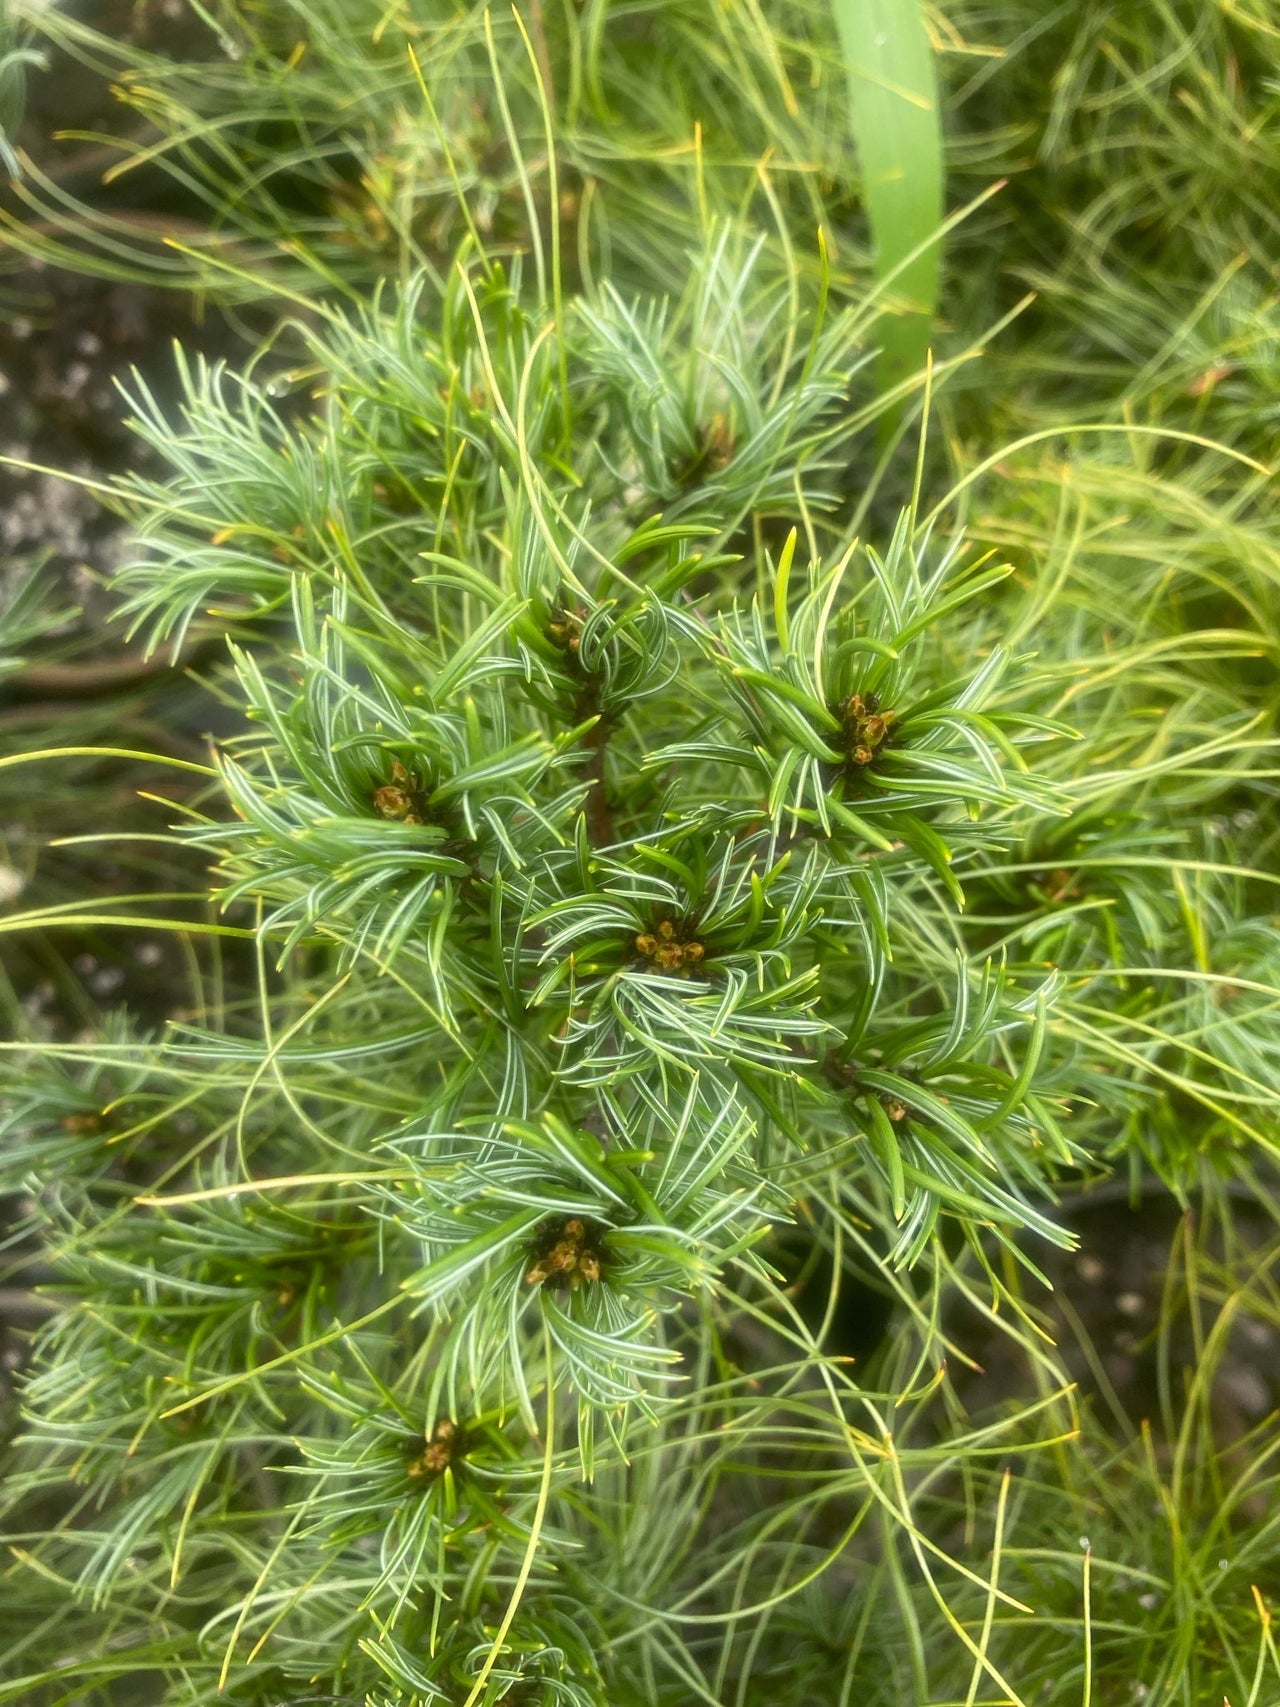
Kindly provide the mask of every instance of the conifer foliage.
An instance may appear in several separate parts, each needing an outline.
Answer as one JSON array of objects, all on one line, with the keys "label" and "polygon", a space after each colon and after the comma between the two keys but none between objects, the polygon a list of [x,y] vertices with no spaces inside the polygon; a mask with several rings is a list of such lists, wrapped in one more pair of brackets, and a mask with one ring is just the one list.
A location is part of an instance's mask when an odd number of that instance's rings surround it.
[{"label": "conifer foliage", "polygon": [[[369,1646],[402,1698],[498,1700],[518,1676],[540,1701],[612,1699],[595,1653],[610,1624],[584,1638],[568,1581],[608,1572],[599,1489],[733,1419],[753,1359],[735,1339],[740,1310],[819,1352],[788,1300],[775,1231],[803,1216],[817,1244],[884,1231],[888,1266],[914,1262],[948,1214],[964,1229],[1021,1227],[1066,1143],[1028,1071],[1050,986],[929,950],[894,906],[899,892],[953,913],[964,859],[990,816],[1011,827],[1062,808],[1031,762],[1055,730],[1017,699],[1025,667],[994,646],[955,675],[935,626],[1002,575],[903,516],[881,552],[842,533],[830,484],[848,458],[843,400],[860,357],[847,320],[759,281],[752,256],[717,235],[674,314],[612,295],[558,324],[493,262],[463,257],[441,296],[422,285],[308,334],[319,407],[285,418],[254,379],[193,368],[178,433],[142,398],[138,423],[175,470],[167,484],[134,490],[144,551],[121,576],[131,612],[161,637],[215,602],[237,620],[236,675],[250,724],[215,760],[234,821],[202,811],[188,832],[212,858],[220,907],[257,918],[270,1041],[180,1033],[166,1053],[169,1072],[225,1067],[188,1105],[196,1143],[147,1118],[168,1188],[105,1208],[97,1191],[60,1195],[82,1312],[62,1319],[56,1356],[29,1394],[37,1437],[111,1506],[104,1532],[61,1542],[100,1607],[159,1574],[178,1584],[242,1529],[242,1589],[210,1649],[228,1668],[341,1683],[368,1676]],[[824,1427],[850,1427],[861,1401],[841,1368]],[[717,1454],[692,1443],[679,1450],[696,1487]],[[785,1391],[795,1372],[752,1368],[752,1388]],[[323,1585],[334,1572],[351,1600],[339,1618]],[[62,1415],[70,1377],[81,1416]]]},{"label": "conifer foliage", "polygon": [[[543,38],[487,25],[458,60],[415,65],[429,110],[458,118],[481,71],[503,168],[467,184],[441,159],[433,230],[367,291],[299,245],[260,269],[293,307],[260,358],[235,369],[182,356],[179,409],[134,383],[128,403],[152,470],[114,483],[136,547],[114,583],[132,631],[175,647],[212,613],[230,637],[222,736],[182,797],[171,843],[209,879],[189,912],[193,988],[163,1038],[138,1037],[122,1019],[89,1040],[13,1056],[2,1186],[23,1193],[55,1267],[58,1308],[40,1339],[5,1501],[12,1601],[25,1616],[0,1701],[409,1707],[672,1707],[935,1699],[1016,1699],[1015,1595],[997,1583],[1008,1488],[989,1469],[1062,1448],[1080,1422],[1024,1298],[1045,1249],[1072,1243],[1054,1189],[1094,1177],[1126,1145],[1181,1188],[1206,1150],[1261,1136],[1272,928],[1184,821],[1247,790],[1270,745],[1228,683],[1254,638],[1243,618],[1205,629],[1192,663],[1217,747],[1191,728],[1179,600],[1204,596],[1193,565],[1170,597],[1148,565],[1100,597],[1081,525],[1042,584],[993,549],[930,453],[927,376],[886,459],[876,420],[903,407],[875,392],[876,304],[855,266],[833,275],[825,233],[777,195],[763,166],[744,202],[729,164],[683,185],[661,253],[647,255],[639,195],[670,163],[627,159],[599,178],[571,289],[566,249],[586,197],[560,198],[553,163],[603,159],[605,129],[552,135]],[[1033,1396],[971,1426],[944,1366],[967,1359],[957,1308],[1006,1338],[1032,1371]],[[1168,944],[1209,916],[1222,928],[1196,950],[1240,961],[1229,1028]],[[605,111],[616,39],[569,63]],[[995,1533],[989,1576],[966,1564],[956,1514]],[[262,241],[280,209],[262,189],[241,236]],[[322,122],[321,79],[299,59],[299,101]],[[1146,874],[1176,866],[1179,900]]]}]

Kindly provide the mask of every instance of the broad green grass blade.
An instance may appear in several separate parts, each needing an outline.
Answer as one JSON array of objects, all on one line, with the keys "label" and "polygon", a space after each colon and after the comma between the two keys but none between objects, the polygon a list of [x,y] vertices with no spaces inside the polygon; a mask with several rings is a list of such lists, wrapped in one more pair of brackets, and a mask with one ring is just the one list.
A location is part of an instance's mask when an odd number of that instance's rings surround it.
[{"label": "broad green grass blade", "polygon": [[943,212],[942,138],[934,57],[919,0],[831,0],[850,79],[850,125],[863,176],[865,201],[875,248],[877,279],[890,281],[884,301],[891,314],[884,327],[879,373],[886,388],[924,365],[939,291],[940,249],[933,241]]}]

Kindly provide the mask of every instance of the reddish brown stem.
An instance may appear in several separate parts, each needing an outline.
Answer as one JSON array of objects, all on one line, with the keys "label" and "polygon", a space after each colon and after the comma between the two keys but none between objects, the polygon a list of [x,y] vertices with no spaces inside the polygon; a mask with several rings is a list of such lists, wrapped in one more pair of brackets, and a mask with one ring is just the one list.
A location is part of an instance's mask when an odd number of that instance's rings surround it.
[{"label": "reddish brown stem", "polygon": [[594,847],[599,848],[612,844],[616,839],[616,831],[607,792],[605,757],[608,737],[607,727],[602,716],[597,716],[597,720],[586,736],[590,757],[587,773],[591,784],[586,803],[586,814],[589,839]]}]

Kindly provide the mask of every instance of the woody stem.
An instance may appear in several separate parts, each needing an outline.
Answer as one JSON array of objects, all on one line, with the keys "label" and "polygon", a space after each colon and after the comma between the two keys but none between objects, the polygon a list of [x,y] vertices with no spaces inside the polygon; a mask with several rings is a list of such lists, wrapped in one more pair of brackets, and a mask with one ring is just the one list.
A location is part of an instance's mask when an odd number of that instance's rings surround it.
[{"label": "woody stem", "polygon": [[603,717],[599,716],[586,737],[590,755],[587,773],[591,785],[586,804],[588,834],[593,847],[599,848],[612,844],[617,838],[612,811],[608,800],[606,780],[606,749],[608,738],[608,729]]}]

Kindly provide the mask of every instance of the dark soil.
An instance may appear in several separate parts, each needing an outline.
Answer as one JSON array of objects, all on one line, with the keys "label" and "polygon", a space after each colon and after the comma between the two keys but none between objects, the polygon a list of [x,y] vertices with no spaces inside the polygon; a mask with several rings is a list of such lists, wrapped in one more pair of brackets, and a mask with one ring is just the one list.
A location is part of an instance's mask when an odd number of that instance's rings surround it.
[{"label": "dark soil", "polygon": [[[1023,1290],[1040,1316],[1079,1395],[1119,1438],[1131,1438],[1148,1424],[1159,1452],[1167,1451],[1181,1417],[1190,1374],[1200,1362],[1199,1352],[1225,1302],[1237,1289],[1260,1304],[1264,1288],[1245,1288],[1276,1255],[1277,1218],[1243,1188],[1231,1191],[1229,1240],[1211,1207],[1194,1200],[1185,1207],[1153,1179],[1133,1197],[1118,1181],[1065,1201],[1057,1217],[1080,1241],[1074,1252],[1038,1245],[1029,1252],[1053,1287],[1046,1292],[1030,1279]],[[1210,1396],[1217,1440],[1225,1447],[1280,1410],[1280,1336],[1273,1322],[1240,1308],[1228,1330]],[[947,1326],[979,1367],[952,1371],[967,1408],[975,1415],[990,1415],[1027,1391],[1026,1357],[989,1322],[957,1309]]]}]

